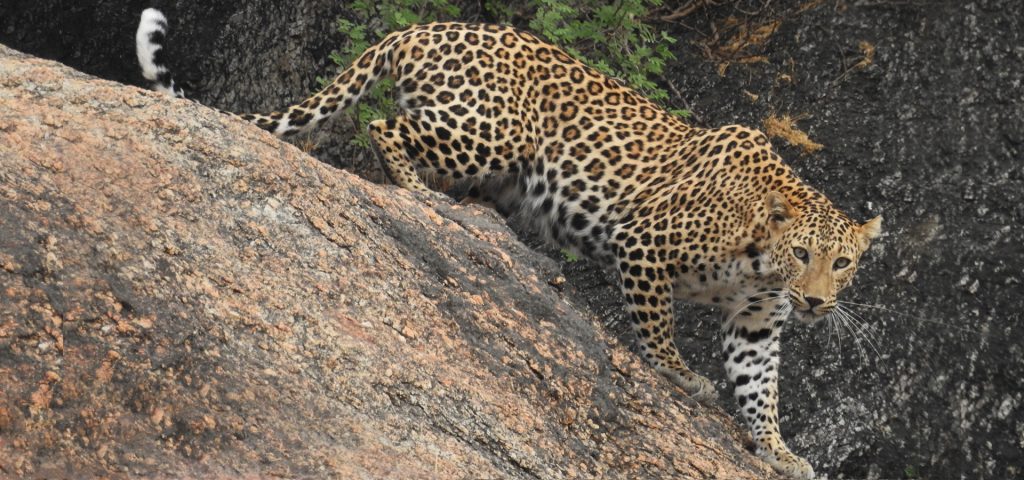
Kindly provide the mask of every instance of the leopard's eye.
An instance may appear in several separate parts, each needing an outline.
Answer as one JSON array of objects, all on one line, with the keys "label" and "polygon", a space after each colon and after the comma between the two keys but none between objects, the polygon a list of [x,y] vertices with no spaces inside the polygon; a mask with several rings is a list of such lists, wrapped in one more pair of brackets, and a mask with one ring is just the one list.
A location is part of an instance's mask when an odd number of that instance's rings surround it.
[{"label": "leopard's eye", "polygon": [[836,259],[833,266],[834,270],[838,270],[843,269],[849,266],[852,260],[844,257]]},{"label": "leopard's eye", "polygon": [[809,259],[808,252],[804,248],[800,247],[794,247],[793,251],[793,255],[797,258],[805,263],[807,263]]}]

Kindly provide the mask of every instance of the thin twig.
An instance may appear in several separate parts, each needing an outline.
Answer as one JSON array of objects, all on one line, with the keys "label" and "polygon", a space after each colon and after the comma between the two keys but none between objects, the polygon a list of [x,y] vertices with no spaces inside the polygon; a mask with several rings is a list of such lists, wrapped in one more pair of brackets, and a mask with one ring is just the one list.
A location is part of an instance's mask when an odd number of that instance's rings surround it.
[{"label": "thin twig", "polygon": [[718,5],[714,0],[691,0],[668,14],[659,17],[659,20],[665,22],[672,22],[681,18],[683,18],[709,5]]},{"label": "thin twig", "polygon": [[679,99],[679,100],[690,114],[689,116],[693,119],[694,122],[700,125],[704,125],[704,121],[695,111],[672,80],[663,75],[662,78],[664,82],[668,85],[669,89],[675,97]]}]

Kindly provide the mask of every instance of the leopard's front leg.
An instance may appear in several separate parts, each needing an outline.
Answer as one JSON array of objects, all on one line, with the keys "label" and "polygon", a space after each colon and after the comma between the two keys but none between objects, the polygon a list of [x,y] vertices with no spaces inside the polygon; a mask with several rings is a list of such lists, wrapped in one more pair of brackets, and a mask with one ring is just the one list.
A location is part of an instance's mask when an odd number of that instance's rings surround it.
[{"label": "leopard's front leg", "polygon": [[650,260],[656,257],[641,245],[631,249],[621,246],[617,247],[621,285],[641,355],[657,371],[698,401],[713,402],[718,398],[714,385],[709,379],[694,372],[684,363],[674,342],[673,283],[671,275],[663,265]]},{"label": "leopard's front leg", "polygon": [[790,310],[785,297],[779,292],[772,291],[754,295],[726,310],[723,327],[723,353],[727,375],[735,387],[734,394],[746,422],[751,431],[757,454],[781,473],[796,479],[814,479],[813,469],[807,461],[791,452],[785,445],[781,437],[778,422],[778,387],[779,339],[784,321]]}]

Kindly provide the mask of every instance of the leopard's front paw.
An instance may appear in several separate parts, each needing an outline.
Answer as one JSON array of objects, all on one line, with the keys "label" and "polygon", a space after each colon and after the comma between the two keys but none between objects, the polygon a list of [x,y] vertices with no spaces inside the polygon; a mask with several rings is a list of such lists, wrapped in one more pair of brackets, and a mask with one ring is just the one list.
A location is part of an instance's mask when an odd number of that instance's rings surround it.
[{"label": "leopard's front paw", "polygon": [[771,452],[767,452],[758,450],[758,455],[773,467],[777,471],[787,477],[797,480],[813,480],[815,476],[813,469],[808,461],[786,450]]},{"label": "leopard's front paw", "polygon": [[707,378],[692,372],[681,373],[673,370],[660,372],[675,384],[680,387],[692,398],[699,402],[708,404],[715,403],[718,398],[718,394],[713,383]]}]

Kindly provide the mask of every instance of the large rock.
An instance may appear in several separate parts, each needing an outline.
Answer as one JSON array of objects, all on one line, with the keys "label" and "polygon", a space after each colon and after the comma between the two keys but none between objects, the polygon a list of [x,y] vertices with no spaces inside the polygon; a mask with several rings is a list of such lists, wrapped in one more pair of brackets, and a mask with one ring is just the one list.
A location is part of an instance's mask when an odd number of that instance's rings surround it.
[{"label": "large rock", "polygon": [[742,447],[743,432],[722,409],[702,407],[679,394],[569,303],[547,282],[558,275],[557,264],[523,246],[496,215],[487,210],[372,184],[327,166],[242,121],[196,104],[104,81],[0,47],[0,275],[0,477],[46,478],[120,474],[172,477],[305,476],[347,478],[765,478],[771,471]]}]

